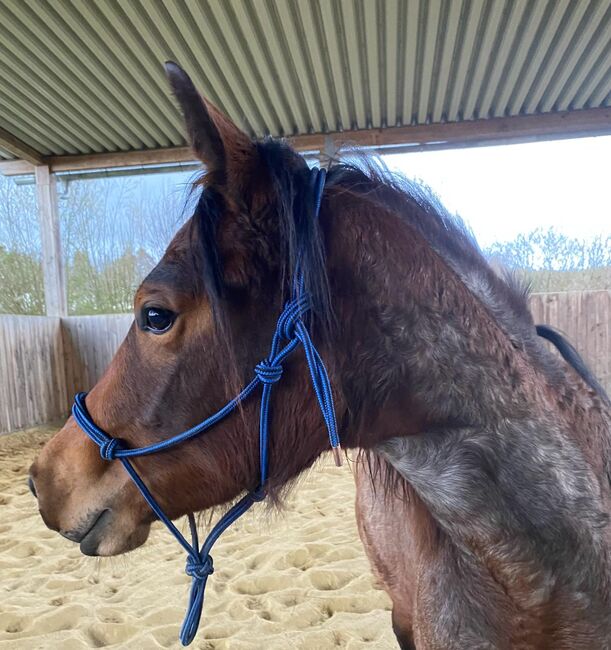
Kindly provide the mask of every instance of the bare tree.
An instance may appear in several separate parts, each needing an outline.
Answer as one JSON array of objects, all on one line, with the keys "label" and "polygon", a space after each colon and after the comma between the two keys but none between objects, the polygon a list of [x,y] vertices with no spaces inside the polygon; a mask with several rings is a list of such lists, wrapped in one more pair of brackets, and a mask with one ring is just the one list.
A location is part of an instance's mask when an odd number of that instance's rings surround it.
[{"label": "bare tree", "polygon": [[41,244],[36,201],[35,187],[30,184],[18,184],[12,179],[0,176],[0,313],[33,314],[43,314],[45,309],[43,280],[41,262]]},{"label": "bare tree", "polygon": [[131,310],[134,291],[164,251],[171,238],[184,219],[185,194],[181,184],[177,185],[176,175],[98,178],[68,181],[60,197],[60,214],[63,252],[67,269],[69,312],[75,314],[127,312]]},{"label": "bare tree", "polygon": [[573,238],[559,232],[553,228],[546,229],[536,229],[527,234],[520,234],[512,241],[496,243],[485,250],[486,255],[503,266],[512,270],[529,282],[533,290],[541,292],[593,289],[611,289],[611,236],[600,235],[590,240]]}]

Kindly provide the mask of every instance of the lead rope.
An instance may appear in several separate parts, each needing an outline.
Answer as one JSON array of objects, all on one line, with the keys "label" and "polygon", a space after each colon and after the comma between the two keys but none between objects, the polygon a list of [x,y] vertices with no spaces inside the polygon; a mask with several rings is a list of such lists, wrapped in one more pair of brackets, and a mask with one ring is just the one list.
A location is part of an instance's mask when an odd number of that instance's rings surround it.
[{"label": "lead rope", "polygon": [[[313,387],[328,434],[335,461],[338,466],[342,464],[333,397],[327,371],[302,318],[311,308],[311,303],[304,290],[303,276],[298,263],[295,275],[292,298],[285,306],[278,320],[268,357],[255,366],[255,377],[239,394],[216,413],[197,425],[169,439],[144,447],[132,449],[124,448],[119,439],[111,437],[94,423],[86,407],[86,393],[78,393],[71,411],[79,426],[100,449],[101,457],[108,461],[118,458],[152,510],[174,536],[187,553],[186,573],[193,579],[186,614],[180,633],[180,642],[186,646],[193,641],[200,623],[207,580],[214,571],[213,560],[210,554],[212,547],[225,530],[266,495],[265,485],[268,478],[268,455],[270,404],[273,385],[282,378],[284,360],[301,344],[303,348]],[[129,458],[153,454],[175,446],[204,432],[230,413],[255,390],[260,383],[262,387],[259,423],[260,483],[256,490],[245,495],[222,516],[213,528],[200,548],[194,514],[188,514],[191,545],[170,519],[164,513],[131,463]],[[325,180],[325,170],[313,170],[315,195],[314,218],[318,216]],[[282,341],[288,342],[281,348]]]}]

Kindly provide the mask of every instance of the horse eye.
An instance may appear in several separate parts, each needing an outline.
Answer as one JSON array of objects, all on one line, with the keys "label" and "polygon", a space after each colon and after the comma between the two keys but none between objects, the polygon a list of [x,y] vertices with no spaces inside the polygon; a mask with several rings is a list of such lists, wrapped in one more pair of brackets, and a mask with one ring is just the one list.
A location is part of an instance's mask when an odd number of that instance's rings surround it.
[{"label": "horse eye", "polygon": [[143,315],[144,327],[150,331],[157,334],[166,332],[170,329],[174,322],[176,315],[172,311],[165,309],[153,307],[145,308]]}]

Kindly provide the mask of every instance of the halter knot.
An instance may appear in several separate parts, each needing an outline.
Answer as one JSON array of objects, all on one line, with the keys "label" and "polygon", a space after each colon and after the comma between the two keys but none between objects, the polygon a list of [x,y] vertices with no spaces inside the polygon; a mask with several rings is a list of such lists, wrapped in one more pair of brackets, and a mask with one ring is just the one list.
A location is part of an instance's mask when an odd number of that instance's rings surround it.
[{"label": "halter knot", "polygon": [[211,555],[206,555],[205,559],[201,560],[200,558],[189,555],[187,560],[185,573],[194,579],[200,580],[204,580],[210,575],[214,573],[213,561]]},{"label": "halter knot", "polygon": [[266,497],[266,492],[265,487],[261,486],[249,494],[254,502],[259,502],[263,501]]},{"label": "halter knot", "polygon": [[120,447],[118,439],[114,438],[109,438],[100,445],[100,454],[103,459],[108,461],[112,461],[116,456],[116,452]]},{"label": "halter knot", "polygon": [[293,340],[295,337],[295,325],[310,308],[311,304],[308,296],[304,294],[297,298],[287,302],[279,319],[277,327],[280,335],[287,340]]},{"label": "halter knot", "polygon": [[266,360],[262,360],[255,368],[255,373],[262,383],[267,384],[272,384],[278,382],[282,376],[283,368],[281,365],[275,365]]}]

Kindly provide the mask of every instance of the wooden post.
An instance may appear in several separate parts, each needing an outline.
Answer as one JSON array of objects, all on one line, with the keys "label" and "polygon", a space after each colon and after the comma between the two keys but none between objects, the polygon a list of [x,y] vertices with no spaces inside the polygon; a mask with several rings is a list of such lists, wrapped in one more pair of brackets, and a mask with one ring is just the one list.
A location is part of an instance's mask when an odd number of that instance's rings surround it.
[{"label": "wooden post", "polygon": [[67,316],[67,299],[64,267],[62,261],[59,218],[55,177],[51,174],[50,169],[47,165],[36,165],[35,170],[37,192],[38,210],[42,248],[42,262],[45,294],[46,312],[47,316],[62,317]]}]

